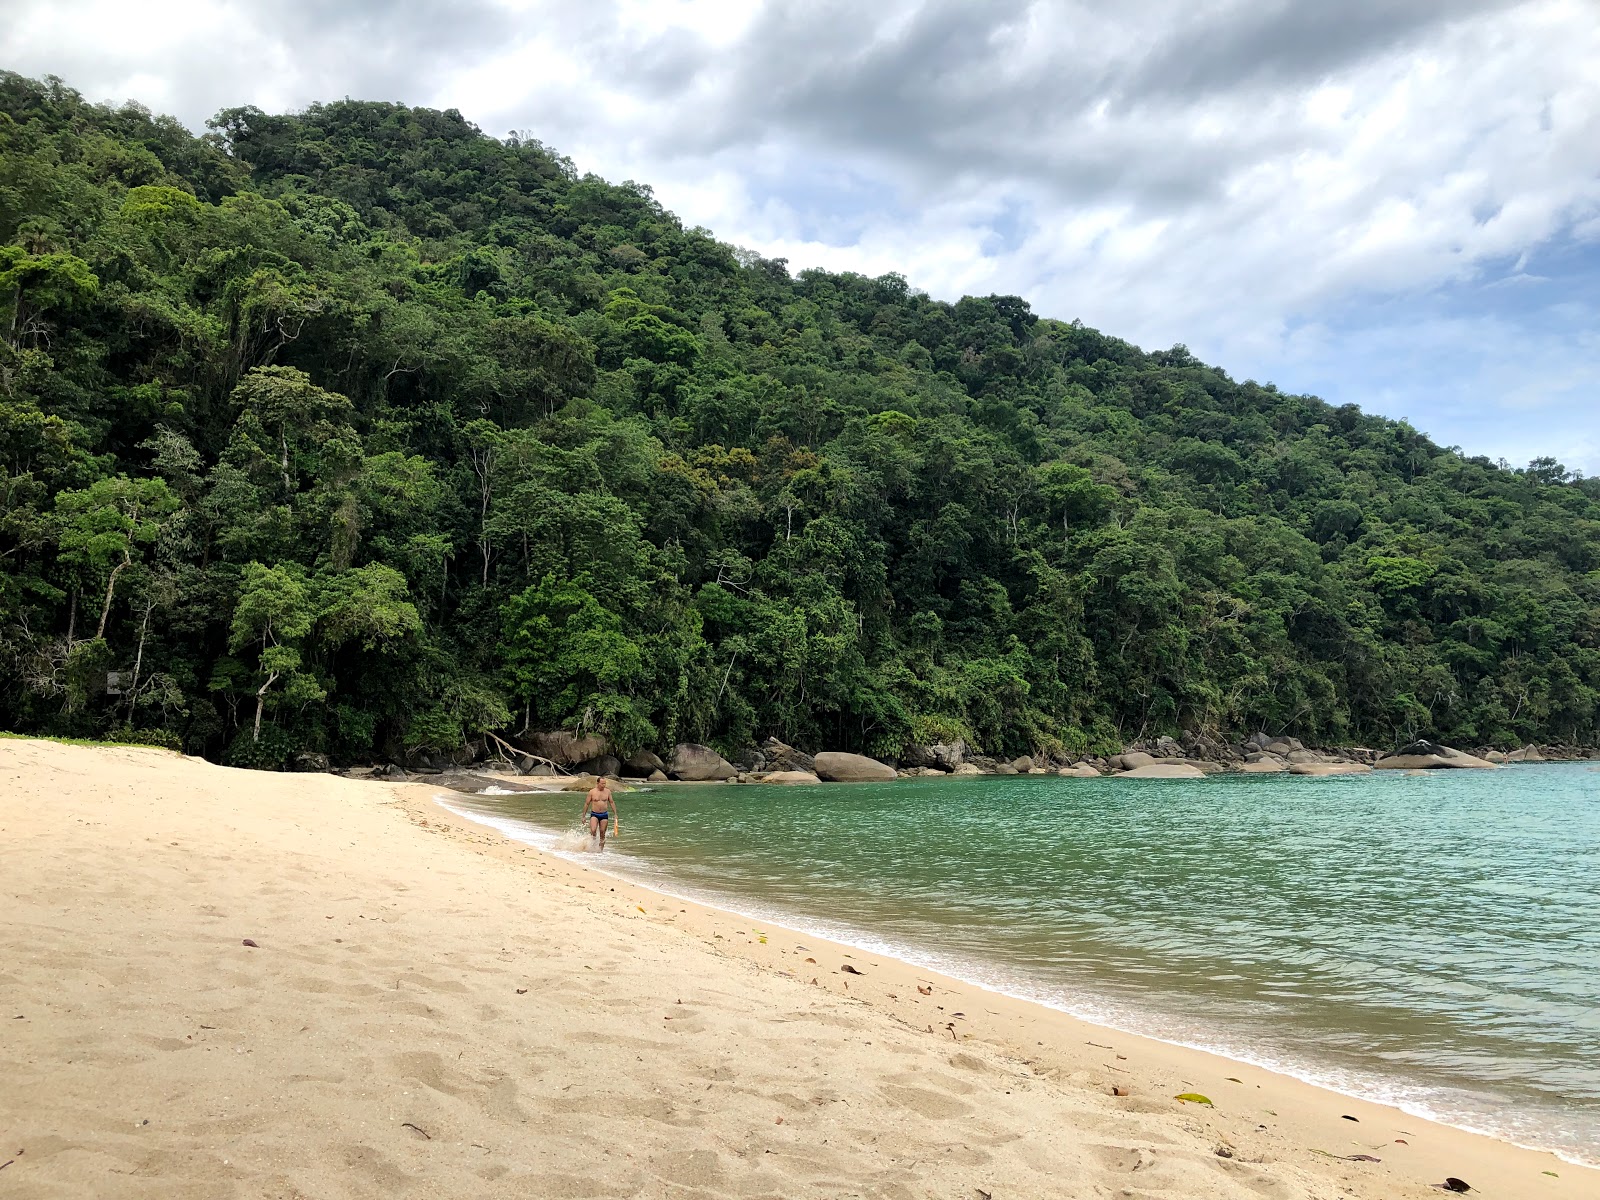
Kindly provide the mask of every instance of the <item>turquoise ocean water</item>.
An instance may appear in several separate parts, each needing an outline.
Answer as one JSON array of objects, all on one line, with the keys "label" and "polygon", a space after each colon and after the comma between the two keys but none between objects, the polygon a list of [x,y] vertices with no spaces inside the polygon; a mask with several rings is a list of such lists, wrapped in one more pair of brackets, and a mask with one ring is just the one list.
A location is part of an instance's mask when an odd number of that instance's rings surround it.
[{"label": "turquoise ocean water", "polygon": [[[595,865],[654,887],[869,948],[1117,1027],[1203,1048],[1600,1166],[1600,768],[1565,764],[1335,778],[1224,776],[1198,781],[969,777],[814,787],[672,786],[622,797],[623,835]],[[581,795],[451,796],[450,807],[550,849],[576,824]]]}]

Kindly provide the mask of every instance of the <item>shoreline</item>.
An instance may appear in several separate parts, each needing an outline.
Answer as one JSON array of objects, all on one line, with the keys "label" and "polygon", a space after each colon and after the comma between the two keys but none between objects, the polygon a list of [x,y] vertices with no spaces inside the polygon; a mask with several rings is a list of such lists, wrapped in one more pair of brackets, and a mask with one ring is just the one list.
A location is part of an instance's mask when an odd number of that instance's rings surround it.
[{"label": "shoreline", "polygon": [[[859,957],[881,971],[887,969],[902,986],[892,999],[902,1000],[908,975],[957,995],[976,991],[1003,1010],[986,1014],[1003,1018],[994,1029],[968,1021],[958,1032],[1019,1056],[1027,1053],[1021,1031],[1040,1020],[1033,1009],[1066,1024],[1071,1034],[1127,1039],[1161,1058],[1161,1048],[1177,1053],[1193,1075],[1236,1069],[1261,1073],[1283,1086],[1271,1090],[1298,1093],[1303,1089],[1356,1113],[1358,1106],[1390,1114],[1389,1123],[1420,1122],[1444,1134],[1447,1142],[1465,1139],[1525,1155],[1545,1163],[1537,1169],[1544,1183],[1555,1183],[1546,1172],[1575,1172],[1579,1179],[1600,1188],[1600,1163],[1581,1162],[1561,1152],[1522,1143],[1494,1132],[1456,1124],[1390,1099],[1374,1099],[1289,1070],[1280,1065],[1258,1062],[1244,1056],[1121,1027],[1038,997],[1022,995],[953,973],[948,968],[902,957],[903,949],[866,945],[840,937],[838,932],[806,928],[792,915],[770,915],[729,906],[723,899],[675,891],[588,860],[588,853],[564,851],[515,837],[498,824],[452,807],[447,797],[433,795],[431,804],[472,828],[491,829],[508,844],[532,849],[547,860],[573,871],[610,880],[689,907],[699,931],[727,929],[734,925],[760,926],[768,941],[728,941],[724,952],[739,955],[761,967],[792,976],[770,953],[760,953],[762,947],[776,944],[775,934],[828,947],[845,958]],[[882,1004],[883,996],[871,997],[863,980],[856,980],[853,992],[845,981],[841,994],[893,1010],[894,1004]],[[1467,1145],[1454,1145],[1453,1152],[1471,1155]],[[1083,1064],[1074,1060],[1070,1069],[1082,1073]],[[1448,1174],[1471,1179],[1461,1170],[1452,1170]],[[1475,1192],[1488,1190],[1474,1183]],[[1513,1189],[1507,1195],[1524,1194]]]},{"label": "shoreline", "polygon": [[[28,1198],[278,1196],[846,1196],[1141,1196],[1149,1198],[1424,1200],[1449,1175],[1486,1197],[1578,1200],[1598,1178],[1588,1169],[1218,1056],[1103,1027],[879,954],[665,894],[514,840],[436,803],[435,788],[240,771],[162,751],[0,741],[0,836],[7,840],[0,974],[7,996],[0,1119],[6,1188]],[[1214,1108],[1175,1099],[1189,1091],[1208,1096]]]},{"label": "shoreline", "polygon": [[[1345,1087],[1318,1073],[1314,1065],[1299,1066],[1252,1057],[1248,1052],[1225,1046],[1209,1046],[1136,1028],[1136,1020],[1122,1025],[1115,1019],[1037,994],[1032,995],[962,973],[972,966],[930,951],[883,942],[872,944],[870,931],[830,928],[824,923],[812,923],[802,914],[739,908],[734,898],[672,890],[670,886],[606,867],[602,858],[591,862],[589,853],[565,850],[515,836],[496,822],[453,807],[447,797],[433,796],[436,806],[474,825],[494,830],[512,843],[529,846],[546,857],[721,916],[754,923],[798,937],[827,943],[840,950],[892,960],[906,970],[939,976],[949,982],[1019,1004],[1036,1006],[1104,1032],[1210,1056],[1228,1063],[1257,1070],[1350,1100],[1392,1109],[1399,1117],[1410,1118],[1535,1154],[1551,1156],[1570,1168],[1597,1172],[1595,1183],[1600,1188],[1600,1160],[1585,1161],[1561,1149],[1529,1144],[1491,1129],[1479,1128],[1426,1110],[1424,1102],[1372,1095],[1357,1082]],[[1403,1081],[1372,1076],[1372,1083],[1405,1086]],[[521,824],[507,817],[506,824]]]}]

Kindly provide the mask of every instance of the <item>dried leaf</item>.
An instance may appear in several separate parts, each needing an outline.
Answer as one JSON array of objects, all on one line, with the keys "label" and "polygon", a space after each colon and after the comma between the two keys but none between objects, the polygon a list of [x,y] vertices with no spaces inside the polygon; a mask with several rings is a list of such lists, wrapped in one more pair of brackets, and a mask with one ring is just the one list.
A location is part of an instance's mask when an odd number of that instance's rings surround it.
[{"label": "dried leaf", "polygon": [[243,946],[255,948],[259,948],[258,943],[252,939],[246,938],[241,941]]},{"label": "dried leaf", "polygon": [[1343,1114],[1341,1119],[1353,1122],[1359,1123],[1358,1118],[1347,1114]]},{"label": "dried leaf", "polygon": [[932,988],[918,985],[917,990],[920,994],[927,996],[931,996],[932,992]]},{"label": "dried leaf", "polygon": [[523,988],[516,989],[516,994],[521,995],[526,993],[529,989]]},{"label": "dried leaf", "polygon": [[410,1129],[415,1133],[427,1140],[431,1140],[431,1135],[419,1126],[409,1122],[404,1122],[401,1127]]},{"label": "dried leaf", "polygon": [[815,965],[818,961],[812,957],[807,957],[804,961],[809,964]]},{"label": "dried leaf", "polygon": [[1459,1193],[1465,1193],[1472,1190],[1471,1186],[1461,1179],[1457,1177],[1447,1177],[1443,1184],[1439,1186],[1446,1190]]},{"label": "dried leaf", "polygon": [[845,964],[840,968],[841,972],[856,975],[863,975],[865,974],[850,964]]},{"label": "dried leaf", "polygon": [[1183,1102],[1195,1103],[1210,1107],[1214,1107],[1212,1101],[1207,1097],[1201,1094],[1192,1092],[1188,1093],[1177,1094],[1174,1098]]}]

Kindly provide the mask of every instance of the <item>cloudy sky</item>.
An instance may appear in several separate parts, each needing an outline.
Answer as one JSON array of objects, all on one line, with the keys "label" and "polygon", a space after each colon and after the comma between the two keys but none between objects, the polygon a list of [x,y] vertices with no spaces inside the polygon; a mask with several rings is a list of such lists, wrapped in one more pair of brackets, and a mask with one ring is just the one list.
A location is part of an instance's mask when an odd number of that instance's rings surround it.
[{"label": "cloudy sky", "polygon": [[1180,342],[1233,373],[1411,420],[1442,443],[1520,463],[1543,453],[1600,474],[1600,11],[1598,0],[775,0],[310,0],[250,1],[7,0],[0,65],[34,75],[55,73],[93,99],[137,99],[198,129],[217,108],[246,103],[279,110],[344,96],[459,109],[491,135],[525,130],[607,178],[644,181],[687,222],[800,267],[900,272],[933,296],[1017,292],[1042,314],[1082,321],[1154,349]]}]

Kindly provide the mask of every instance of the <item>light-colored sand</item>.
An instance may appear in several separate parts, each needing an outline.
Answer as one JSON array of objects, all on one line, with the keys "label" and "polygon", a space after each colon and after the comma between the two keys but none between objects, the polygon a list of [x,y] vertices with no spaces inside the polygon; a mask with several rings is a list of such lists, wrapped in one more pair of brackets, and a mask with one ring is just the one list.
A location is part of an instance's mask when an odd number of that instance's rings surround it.
[{"label": "light-colored sand", "polygon": [[[872,1197],[1423,1198],[1448,1174],[1467,1179],[1483,1197],[1575,1197],[1600,1195],[1600,1174],[1207,1055],[1118,1034],[877,957],[665,898],[518,846],[440,810],[429,787],[232,771],[165,753],[0,740],[0,1197],[274,1197]],[[1172,1100],[1178,1091],[1208,1094],[1212,1110]],[[1381,1163],[1340,1161],[1317,1153],[1381,1157]]]}]

